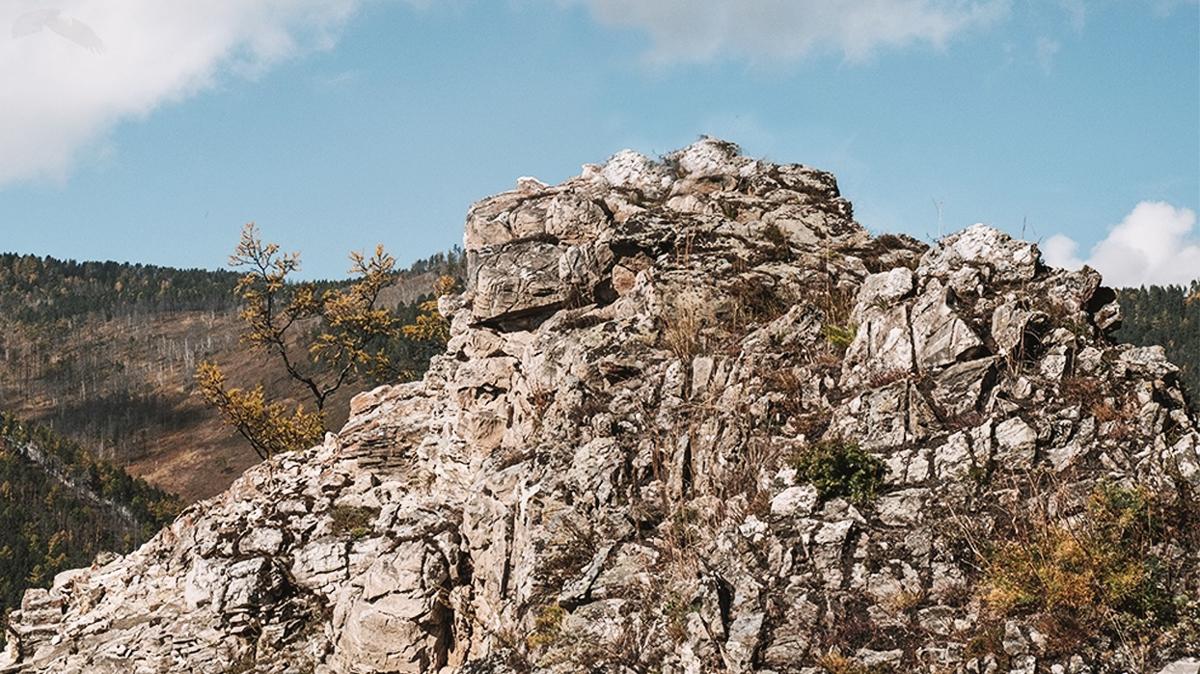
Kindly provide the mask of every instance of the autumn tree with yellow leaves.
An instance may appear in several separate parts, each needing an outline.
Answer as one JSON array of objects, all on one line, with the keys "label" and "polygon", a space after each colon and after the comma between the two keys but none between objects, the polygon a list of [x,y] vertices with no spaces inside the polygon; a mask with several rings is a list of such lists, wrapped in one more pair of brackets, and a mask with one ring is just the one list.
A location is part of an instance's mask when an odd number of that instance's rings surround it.
[{"label": "autumn tree with yellow leaves", "polygon": [[458,281],[451,276],[443,275],[434,284],[434,296],[419,305],[418,314],[413,323],[403,326],[401,331],[404,336],[416,342],[432,342],[444,344],[449,340],[449,323],[438,309],[438,300],[441,296],[452,294],[458,291]]},{"label": "autumn tree with yellow leaves", "polygon": [[[312,409],[301,403],[293,409],[281,402],[270,402],[261,383],[250,390],[230,387],[224,372],[210,361],[198,366],[196,380],[202,397],[222,413],[226,423],[236,429],[263,459],[318,443],[326,430],[325,409],[331,397],[357,375],[381,378],[399,375],[389,355],[389,344],[398,339],[436,340],[444,344],[448,336],[448,324],[436,309],[436,300],[423,304],[413,324],[405,326],[391,309],[380,306],[380,293],[397,278],[394,258],[379,245],[371,257],[351,252],[353,282],[349,286],[319,291],[315,284],[289,282],[289,276],[300,269],[299,253],[281,253],[278,244],[264,242],[253,222],[245,226],[229,265],[245,271],[234,290],[242,305],[241,317],[247,328],[242,341],[278,360],[290,376],[306,393]],[[437,293],[452,291],[455,285],[439,279]]]}]

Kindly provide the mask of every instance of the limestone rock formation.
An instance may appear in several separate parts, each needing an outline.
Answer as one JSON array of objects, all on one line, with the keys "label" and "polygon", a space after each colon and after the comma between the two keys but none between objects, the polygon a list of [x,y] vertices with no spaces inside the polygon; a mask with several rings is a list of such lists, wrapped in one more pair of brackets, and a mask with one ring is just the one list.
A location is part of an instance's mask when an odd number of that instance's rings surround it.
[{"label": "limestone rock formation", "polygon": [[[869,236],[827,172],[745,158],[732,144],[706,138],[657,162],[627,151],[557,186],[521,178],[517,189],[476,203],[466,218],[469,288],[440,306],[452,322],[452,340],[422,382],[383,387],[356,397],[348,425],[319,445],[251,468],[228,492],[190,508],[140,550],[60,575],[49,590],[31,590],[9,623],[7,672],[119,673],[665,672],[1154,672],[1198,648],[1196,537],[1147,538],[1140,550],[1170,577],[1124,574],[1130,588],[1150,583],[1171,593],[1168,604],[1136,604],[1099,575],[1089,600],[1110,623],[1086,623],[1037,595],[1003,602],[998,554],[1085,526],[1096,490],[1170,497],[1175,518],[1200,484],[1200,433],[1172,366],[1158,349],[1113,344],[1105,335],[1120,322],[1115,297],[1093,270],[1070,272],[1042,265],[1037,247],[978,224],[930,246],[903,236]],[[1120,552],[1085,549],[1065,555],[1071,573]],[[1061,545],[1027,560],[1058,561]],[[1024,520],[1042,512],[1053,525]]]}]

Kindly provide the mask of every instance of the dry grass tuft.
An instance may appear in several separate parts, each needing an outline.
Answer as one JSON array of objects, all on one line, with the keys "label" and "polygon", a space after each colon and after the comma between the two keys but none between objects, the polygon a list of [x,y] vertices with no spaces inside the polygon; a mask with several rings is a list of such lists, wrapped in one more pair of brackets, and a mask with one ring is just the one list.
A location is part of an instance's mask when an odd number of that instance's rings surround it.
[{"label": "dry grass tuft", "polygon": [[700,293],[693,290],[685,290],[674,296],[668,308],[668,313],[664,318],[663,340],[668,349],[678,358],[688,360],[708,351],[708,341],[704,333],[705,329],[713,325],[715,318],[712,306]]},{"label": "dry grass tuft", "polygon": [[1111,636],[1134,662],[1179,619],[1179,582],[1185,562],[1177,545],[1195,534],[1192,528],[1194,504],[1182,494],[1167,498],[1140,487],[1128,488],[1102,483],[1088,495],[1083,513],[1072,519],[1051,516],[1047,499],[1035,498],[1031,510],[1011,515],[1011,530],[999,532],[984,553],[984,575],[980,596],[993,614],[1001,619],[1022,615],[1034,616],[1060,652],[1072,651],[1101,633]]}]

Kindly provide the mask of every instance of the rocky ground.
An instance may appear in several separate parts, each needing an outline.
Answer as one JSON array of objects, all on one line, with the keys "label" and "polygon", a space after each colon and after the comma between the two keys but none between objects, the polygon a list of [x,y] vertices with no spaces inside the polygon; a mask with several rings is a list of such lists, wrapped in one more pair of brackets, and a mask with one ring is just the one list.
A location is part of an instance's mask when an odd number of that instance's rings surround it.
[{"label": "rocky ground", "polygon": [[320,447],[283,456],[247,471],[227,492],[194,506],[139,551],[58,576],[52,589],[30,591],[9,625],[7,672],[104,673],[383,672],[978,672],[1196,672],[1185,658],[1200,652],[1200,580],[1194,489],[1200,485],[1200,431],[1162,349],[1113,344],[1105,335],[1120,323],[1115,296],[1092,270],[1072,272],[1044,267],[1036,246],[977,225],[929,246],[906,237],[867,235],[827,172],[746,159],[730,144],[706,138],[657,162],[626,151],[556,187],[523,177],[516,190],[483,200],[469,211],[465,238],[472,269],[466,294],[442,302],[454,328],[449,346],[422,382],[378,389],[355,398],[349,423]]}]

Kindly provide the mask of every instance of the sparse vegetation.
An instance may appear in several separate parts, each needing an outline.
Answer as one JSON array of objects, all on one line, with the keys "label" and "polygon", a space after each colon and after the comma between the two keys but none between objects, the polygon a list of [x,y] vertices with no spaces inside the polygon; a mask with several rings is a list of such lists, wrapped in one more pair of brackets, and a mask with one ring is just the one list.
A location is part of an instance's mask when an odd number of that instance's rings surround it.
[{"label": "sparse vegetation", "polygon": [[1131,488],[1101,483],[1089,495],[1083,512],[1071,519],[1054,518],[1043,504],[1036,503],[1031,511],[1014,515],[1011,531],[1004,532],[988,547],[981,596],[998,618],[1020,615],[1038,615],[1041,627],[1065,653],[1101,633],[1116,639],[1132,660],[1178,621],[1180,604],[1175,585],[1183,570],[1180,548],[1171,546],[1194,536],[1192,505],[1182,494],[1166,500],[1142,487]]},{"label": "sparse vegetation", "polygon": [[686,289],[674,297],[665,320],[663,339],[666,346],[677,358],[688,360],[706,351],[707,342],[704,330],[711,325],[714,320],[712,306],[699,293]]},{"label": "sparse vegetation", "polygon": [[1080,404],[1084,410],[1090,412],[1095,408],[1105,403],[1105,396],[1103,382],[1095,377],[1079,376],[1066,376],[1062,381],[1060,389],[1064,398],[1069,401]]},{"label": "sparse vegetation", "polygon": [[887,606],[898,614],[908,613],[918,607],[925,599],[925,594],[921,591],[916,591],[907,589],[903,589],[891,597],[887,602]]},{"label": "sparse vegetation", "polygon": [[845,352],[853,342],[857,335],[857,327],[851,324],[843,325],[826,323],[822,328],[823,333],[829,345],[841,353]]},{"label": "sparse vegetation", "polygon": [[781,315],[788,309],[788,303],[782,298],[774,287],[762,279],[748,276],[739,279],[732,288],[732,323],[735,328],[740,329],[751,323],[768,323]]},{"label": "sparse vegetation", "polygon": [[253,652],[240,657],[231,664],[226,670],[224,674],[248,674],[254,671],[257,664]]},{"label": "sparse vegetation", "polygon": [[832,277],[827,277],[813,284],[811,297],[824,316],[822,331],[827,343],[838,356],[842,356],[857,336],[857,326],[851,320],[854,298],[852,293],[834,285]]},{"label": "sparse vegetation", "polygon": [[377,509],[361,506],[354,506],[340,505],[332,508],[331,513],[331,531],[336,536],[347,536],[353,539],[363,538],[371,533],[371,528],[379,513]]},{"label": "sparse vegetation", "polygon": [[821,656],[817,661],[817,665],[828,674],[883,674],[880,670],[869,668],[852,659],[845,656],[836,650],[832,650]]},{"label": "sparse vegetation", "polygon": [[543,606],[535,615],[533,628],[525,638],[524,649],[528,654],[535,654],[539,666],[570,665],[573,671],[595,672],[614,671],[656,672],[661,670],[667,647],[656,638],[664,617],[655,602],[630,602],[622,609],[619,626],[614,633],[602,636],[578,629],[566,629],[564,625],[568,612],[557,603]]},{"label": "sparse vegetation", "polygon": [[680,644],[685,641],[687,634],[687,625],[690,615],[696,612],[698,608],[697,603],[686,599],[676,592],[669,592],[663,606],[663,613],[666,621],[665,632],[673,644]]},{"label": "sparse vegetation", "polygon": [[584,519],[572,517],[564,517],[556,523],[556,529],[563,533],[545,549],[546,560],[541,569],[546,579],[548,587],[560,587],[577,576],[596,554],[601,544],[593,523]]},{"label": "sparse vegetation", "polygon": [[896,382],[910,378],[913,373],[905,369],[894,368],[872,372],[867,381],[867,387],[874,389],[881,388]]},{"label": "sparse vegetation", "polygon": [[[234,288],[243,308],[240,314],[247,327],[243,341],[278,361],[306,394],[313,412],[300,405],[289,411],[283,403],[269,402],[261,384],[248,391],[228,386],[224,372],[208,361],[198,366],[196,382],[205,401],[220,411],[226,423],[237,430],[261,458],[315,444],[327,429],[324,409],[330,398],[356,376],[371,377],[400,376],[386,348],[390,342],[402,337],[422,342],[448,339],[448,324],[436,311],[436,298],[423,303],[414,323],[403,327],[397,314],[379,304],[382,291],[396,279],[395,259],[378,246],[371,257],[351,252],[353,282],[346,287],[321,290],[312,283],[290,283],[289,277],[300,268],[299,253],[281,253],[278,244],[263,242],[254,224],[247,224],[230,263],[233,267],[247,269]],[[437,284],[438,293],[453,292],[455,280],[444,276]]]},{"label": "sparse vegetation", "polygon": [[793,256],[788,236],[776,223],[772,222],[764,226],[763,231],[763,236],[771,246],[770,259],[784,261],[790,260]]},{"label": "sparse vegetation", "polygon": [[527,648],[534,651],[551,647],[563,639],[562,624],[567,612],[556,602],[543,607],[535,617],[533,628],[526,640]]},{"label": "sparse vegetation", "polygon": [[807,382],[793,367],[773,368],[764,371],[763,375],[766,391],[777,394],[772,403],[772,419],[776,424],[781,425],[788,420],[795,418],[805,413],[804,390]]},{"label": "sparse vegetation", "polygon": [[1093,416],[1102,427],[1103,435],[1120,443],[1136,437],[1138,406],[1119,396],[1107,396],[1103,382],[1095,377],[1069,376],[1063,379],[1060,389],[1065,400],[1080,405],[1084,412]]},{"label": "sparse vegetation", "polygon": [[855,443],[838,439],[818,441],[793,455],[792,464],[797,469],[799,478],[815,486],[822,499],[843,497],[857,504],[864,504],[873,500],[883,481],[887,469],[883,461],[864,451]]},{"label": "sparse vegetation", "polygon": [[21,595],[28,588],[48,585],[59,571],[88,564],[102,551],[126,553],[175,517],[180,508],[179,500],[135,478],[109,462],[100,460],[83,448],[45,428],[22,423],[10,415],[0,413],[0,613],[19,604]]}]

